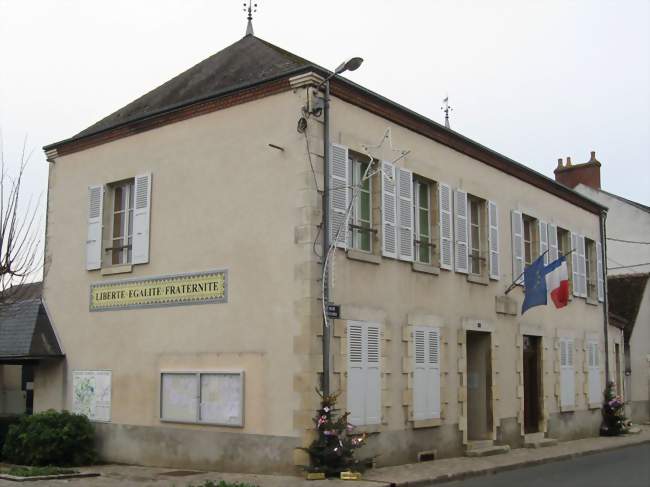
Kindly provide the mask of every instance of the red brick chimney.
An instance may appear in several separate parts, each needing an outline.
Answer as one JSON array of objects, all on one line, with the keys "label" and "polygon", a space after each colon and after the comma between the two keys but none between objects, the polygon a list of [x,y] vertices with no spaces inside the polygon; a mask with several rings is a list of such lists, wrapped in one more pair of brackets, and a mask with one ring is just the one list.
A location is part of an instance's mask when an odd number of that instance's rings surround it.
[{"label": "red brick chimney", "polygon": [[562,158],[558,159],[558,165],[554,172],[556,181],[571,188],[575,188],[580,183],[595,189],[601,189],[600,169],[601,164],[596,158],[595,151],[591,151],[591,156],[588,162],[580,164],[572,164],[569,156],[564,166]]}]

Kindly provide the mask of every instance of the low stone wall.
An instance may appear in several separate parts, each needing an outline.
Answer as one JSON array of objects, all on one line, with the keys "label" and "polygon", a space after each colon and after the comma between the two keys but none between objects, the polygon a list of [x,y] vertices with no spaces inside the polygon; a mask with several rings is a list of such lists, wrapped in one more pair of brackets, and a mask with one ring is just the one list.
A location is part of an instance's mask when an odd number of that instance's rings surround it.
[{"label": "low stone wall", "polygon": [[553,413],[549,416],[548,425],[548,437],[564,441],[599,436],[599,429],[601,424],[602,418],[600,409],[592,409],[590,410],[579,410],[572,412]]},{"label": "low stone wall", "polygon": [[293,451],[299,444],[299,438],[272,436],[167,427],[155,427],[96,423],[95,427],[96,433],[96,445],[101,459],[108,462],[177,468],[212,470],[226,472],[257,473],[296,473],[297,469],[293,464]]},{"label": "low stone wall", "polygon": [[414,463],[418,461],[418,453],[435,450],[436,458],[440,458],[460,456],[464,454],[464,449],[462,443],[462,433],[458,428],[458,424],[449,424],[431,428],[411,429],[399,431],[384,431],[376,435],[370,435],[367,443],[357,454],[358,458],[376,456],[376,466],[390,466],[408,463]]},{"label": "low stone wall", "polygon": [[629,403],[630,409],[630,418],[633,422],[638,423],[642,423],[650,421],[650,401],[633,401]]}]

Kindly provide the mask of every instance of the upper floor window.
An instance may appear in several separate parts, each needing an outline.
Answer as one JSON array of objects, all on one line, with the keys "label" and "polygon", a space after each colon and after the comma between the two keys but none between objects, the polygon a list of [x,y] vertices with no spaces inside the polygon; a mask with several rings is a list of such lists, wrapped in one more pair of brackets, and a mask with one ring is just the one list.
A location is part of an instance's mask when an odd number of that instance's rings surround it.
[{"label": "upper floor window", "polygon": [[352,173],[352,192],[356,193],[350,226],[352,233],[352,247],[358,250],[368,252],[372,252],[372,178],[368,176],[369,163],[351,157],[350,161]]},{"label": "upper floor window", "polygon": [[89,186],[87,204],[86,270],[93,270],[113,265],[136,264],[147,263],[149,259],[149,236],[151,193],[151,174],[143,174],[130,179],[108,184]]},{"label": "upper floor window", "polygon": [[132,260],[133,213],[134,205],[134,179],[129,180],[109,186],[110,197],[112,198],[112,215],[111,222],[112,226],[111,237],[111,247],[106,249],[110,254],[111,265],[129,264]]},{"label": "upper floor window", "polygon": [[485,234],[485,228],[483,228],[485,218],[483,217],[484,207],[484,200],[469,196],[468,200],[469,206],[469,271],[471,274],[482,275],[482,262],[485,260],[484,255],[484,249],[482,243],[483,238]]},{"label": "upper floor window", "polygon": [[585,238],[585,262],[587,297],[590,299],[597,299],[597,286],[596,251],[596,244],[592,239]]},{"label": "upper floor window", "polygon": [[523,235],[524,249],[524,263],[525,267],[530,266],[537,256],[535,249],[536,245],[536,226],[537,220],[527,215],[523,215],[523,227],[524,231]]},{"label": "upper floor window", "polygon": [[422,178],[415,177],[413,182],[414,186],[414,211],[415,233],[414,240],[415,260],[420,263],[430,265],[437,265],[437,237],[435,229],[436,213],[434,210],[435,192],[435,184]]}]

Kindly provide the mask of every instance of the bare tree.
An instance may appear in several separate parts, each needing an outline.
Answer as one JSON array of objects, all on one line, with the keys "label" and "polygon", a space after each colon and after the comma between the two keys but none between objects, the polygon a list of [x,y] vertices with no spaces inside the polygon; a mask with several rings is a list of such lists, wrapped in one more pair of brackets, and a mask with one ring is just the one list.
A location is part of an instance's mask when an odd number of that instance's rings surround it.
[{"label": "bare tree", "polygon": [[22,285],[31,282],[41,268],[40,249],[41,240],[38,213],[40,196],[35,203],[30,195],[27,205],[23,208],[21,193],[24,173],[31,154],[26,155],[26,140],[24,141],[17,170],[13,174],[9,174],[5,160],[1,134],[0,135],[0,305],[11,303],[21,298],[27,287]]}]

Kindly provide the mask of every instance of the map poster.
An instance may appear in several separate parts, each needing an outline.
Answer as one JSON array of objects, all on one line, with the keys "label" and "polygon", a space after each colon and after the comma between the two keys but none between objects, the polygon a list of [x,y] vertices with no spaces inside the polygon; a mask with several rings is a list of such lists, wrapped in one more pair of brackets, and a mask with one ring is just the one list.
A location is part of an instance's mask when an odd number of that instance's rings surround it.
[{"label": "map poster", "polygon": [[111,386],[112,372],[109,370],[98,370],[94,371],[73,371],[72,375],[73,389],[73,412],[87,416],[91,421],[108,422],[111,420]]}]

